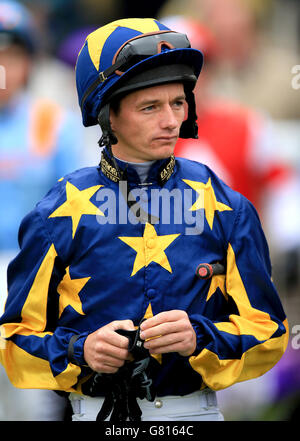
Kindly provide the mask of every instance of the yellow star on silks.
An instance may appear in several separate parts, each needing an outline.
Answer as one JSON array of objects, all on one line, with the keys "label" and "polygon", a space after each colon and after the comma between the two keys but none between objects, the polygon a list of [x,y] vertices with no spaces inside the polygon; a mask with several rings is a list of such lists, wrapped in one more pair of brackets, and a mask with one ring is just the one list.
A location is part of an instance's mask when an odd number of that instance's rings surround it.
[{"label": "yellow star on silks", "polygon": [[206,301],[208,301],[216,291],[218,287],[219,288],[224,296],[226,300],[228,300],[228,296],[226,292],[225,281],[225,275],[216,275],[211,278],[211,282],[209,290],[207,296]]},{"label": "yellow star on silks", "polygon": [[82,308],[82,303],[79,296],[80,291],[81,291],[90,278],[90,277],[83,278],[77,279],[71,279],[69,271],[69,267],[66,268],[66,273],[61,281],[58,286],[57,291],[60,295],[59,302],[59,317],[60,317],[65,308],[70,305],[78,314],[84,315]]},{"label": "yellow star on silks", "polygon": [[204,208],[207,221],[212,231],[212,229],[215,213],[215,211],[231,211],[232,208],[222,203],[217,201],[214,190],[211,183],[211,178],[209,178],[206,184],[200,182],[183,179],[184,182],[195,190],[199,194],[198,198],[189,210],[194,211]]},{"label": "yellow star on silks", "polygon": [[103,187],[103,185],[99,185],[90,187],[83,190],[80,190],[71,183],[67,181],[66,186],[66,201],[51,214],[48,218],[61,217],[72,217],[72,238],[74,238],[78,225],[82,215],[97,215],[104,216],[104,214],[89,200],[99,188]]},{"label": "yellow star on silks", "polygon": [[175,234],[160,236],[158,236],[153,225],[146,223],[143,237],[119,237],[119,239],[135,250],[137,254],[135,259],[131,276],[135,275],[142,267],[147,267],[151,262],[155,262],[171,273],[173,273],[167,257],[164,251],[180,234]]}]

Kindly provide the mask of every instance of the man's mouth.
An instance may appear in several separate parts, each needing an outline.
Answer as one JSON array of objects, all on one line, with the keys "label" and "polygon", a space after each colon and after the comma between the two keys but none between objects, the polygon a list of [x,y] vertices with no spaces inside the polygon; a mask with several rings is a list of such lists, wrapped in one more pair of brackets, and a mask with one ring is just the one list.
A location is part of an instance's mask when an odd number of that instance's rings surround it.
[{"label": "man's mouth", "polygon": [[174,136],[159,136],[155,138],[154,137],[154,141],[158,141],[171,142],[175,140],[177,140],[177,135],[172,135]]}]

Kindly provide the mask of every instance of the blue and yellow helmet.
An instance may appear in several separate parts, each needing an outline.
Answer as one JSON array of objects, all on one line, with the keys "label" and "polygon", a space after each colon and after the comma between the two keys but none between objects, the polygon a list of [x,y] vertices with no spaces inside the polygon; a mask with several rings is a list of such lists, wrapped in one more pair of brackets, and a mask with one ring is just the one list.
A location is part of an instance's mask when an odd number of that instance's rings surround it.
[{"label": "blue and yellow helmet", "polygon": [[12,44],[16,44],[20,45],[26,49],[32,55],[36,50],[36,31],[32,15],[31,14],[28,9],[21,4],[11,0],[9,1],[0,1],[0,48],[3,46],[7,46]]},{"label": "blue and yellow helmet", "polygon": [[[203,64],[203,55],[200,51],[190,47],[190,43],[186,35],[175,32],[156,20],[147,18],[143,19],[121,19],[108,24],[96,30],[88,35],[78,55],[76,66],[76,81],[79,103],[81,108],[84,127],[99,124],[99,112],[105,106],[118,94],[124,94],[140,88],[176,81],[183,82],[187,89],[190,98]],[[196,137],[188,131],[184,137]]]}]

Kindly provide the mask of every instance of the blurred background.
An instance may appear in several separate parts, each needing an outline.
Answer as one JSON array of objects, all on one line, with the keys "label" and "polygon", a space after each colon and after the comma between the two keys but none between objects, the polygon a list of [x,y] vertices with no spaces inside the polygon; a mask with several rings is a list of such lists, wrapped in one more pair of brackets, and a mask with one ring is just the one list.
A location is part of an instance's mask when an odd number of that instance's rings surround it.
[{"label": "blurred background", "polygon": [[[199,140],[179,140],[175,155],[191,158],[207,164],[227,183],[250,199],[258,210],[269,244],[273,268],[273,278],[288,318],[290,329],[289,345],[281,361],[263,377],[235,385],[218,393],[219,404],[226,420],[265,420],[269,421],[296,420],[300,413],[300,123],[300,2],[295,0],[155,0],[149,2],[117,0],[37,0],[13,2],[0,0],[0,65],[5,67],[6,77],[0,78],[0,315],[3,310],[6,297],[6,265],[18,252],[17,234],[21,219],[61,176],[78,168],[98,164],[100,155],[97,143],[101,135],[97,127],[83,128],[76,94],[74,68],[78,52],[91,31],[115,19],[134,17],[152,17],[189,36],[192,46],[204,51],[205,65],[196,90],[199,132]],[[0,365],[0,420],[54,420],[66,418],[65,400],[52,392],[33,390],[18,390],[11,386]]]}]

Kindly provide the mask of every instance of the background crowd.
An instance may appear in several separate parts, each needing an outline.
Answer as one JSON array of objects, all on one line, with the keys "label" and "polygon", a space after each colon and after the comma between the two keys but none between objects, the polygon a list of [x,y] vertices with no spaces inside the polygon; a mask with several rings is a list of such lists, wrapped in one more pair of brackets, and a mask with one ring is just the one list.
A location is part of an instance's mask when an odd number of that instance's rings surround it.
[{"label": "background crowd", "polygon": [[[300,415],[300,55],[300,2],[296,0],[155,0],[149,2],[118,0],[43,0],[19,1],[21,17],[27,27],[29,38],[19,46],[20,40],[7,41],[7,36],[1,33],[1,25],[14,17],[7,12],[7,4],[18,2],[0,0],[0,65],[6,68],[5,88],[0,84],[0,315],[4,306],[6,295],[6,266],[18,250],[17,235],[20,221],[56,181],[66,173],[81,167],[98,164],[100,155],[98,141],[101,135],[99,127],[83,128],[76,93],[74,69],[77,55],[87,35],[93,30],[115,19],[130,17],[153,17],[176,30],[186,33],[194,46],[204,52],[205,64],[196,92],[199,132],[199,140],[179,140],[175,154],[206,163],[226,182],[253,202],[259,212],[269,244],[273,267],[273,276],[289,321],[290,337],[286,353],[276,367],[261,378],[238,384],[218,393],[220,407],[226,420],[294,420]],[[0,365],[0,420],[40,420],[63,419],[65,415],[65,401],[51,392],[17,390],[10,385]]]}]

